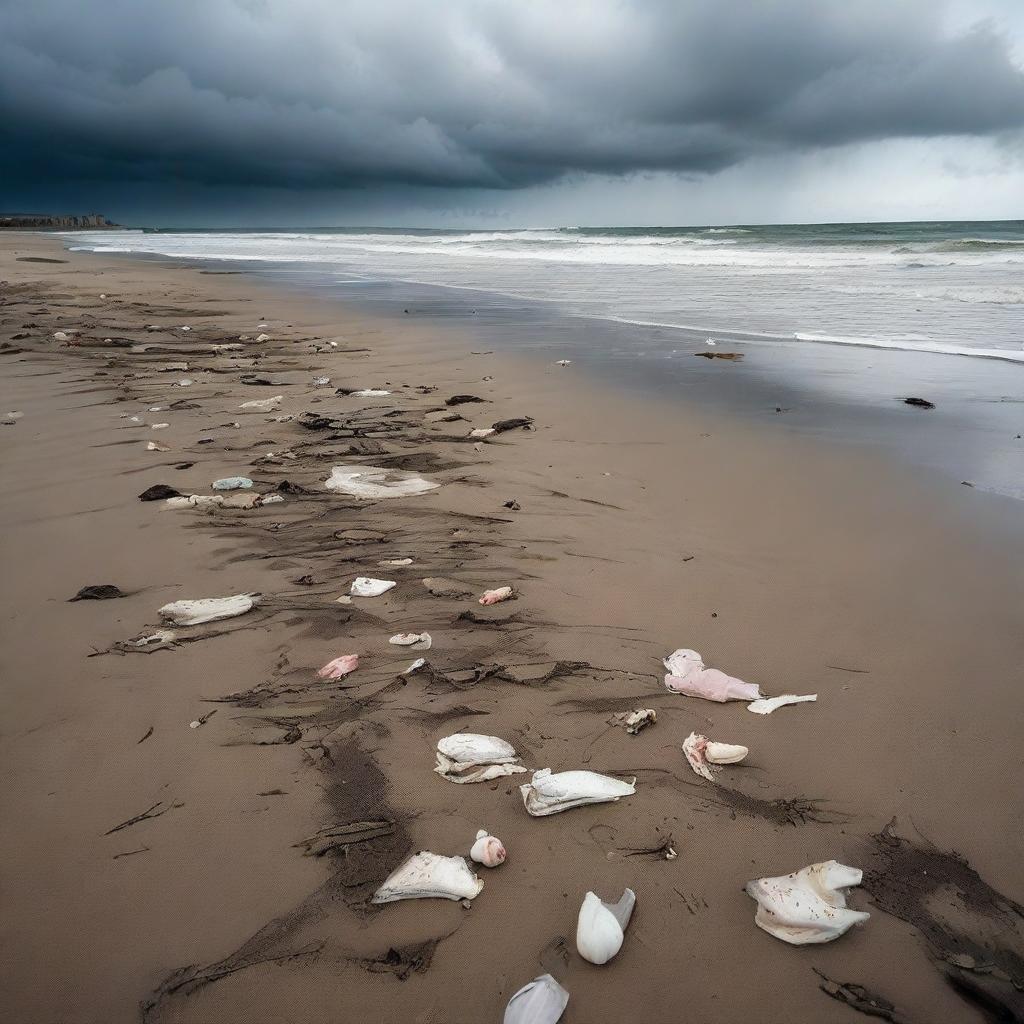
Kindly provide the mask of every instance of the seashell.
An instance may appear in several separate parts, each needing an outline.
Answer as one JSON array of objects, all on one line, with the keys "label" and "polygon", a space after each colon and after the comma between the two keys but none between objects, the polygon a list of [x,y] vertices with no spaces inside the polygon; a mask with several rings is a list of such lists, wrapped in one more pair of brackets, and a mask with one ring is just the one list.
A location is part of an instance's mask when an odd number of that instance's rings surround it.
[{"label": "seashell", "polygon": [[753,701],[760,698],[761,694],[757,684],[750,684],[715,669],[706,669],[699,653],[686,649],[679,649],[662,661],[669,673],[664,680],[666,688],[673,692],[718,702],[737,700]]},{"label": "seashell", "polygon": [[564,1011],[569,999],[569,993],[549,974],[540,976],[524,986],[513,995],[507,1005],[503,1019],[503,1024],[557,1024]]},{"label": "seashell", "polygon": [[709,781],[716,781],[713,773],[719,770],[717,765],[737,763],[743,760],[748,754],[748,749],[742,746],[719,743],[710,741],[703,735],[691,733],[683,743],[682,748],[688,762],[695,773]]},{"label": "seashell", "polygon": [[836,939],[854,925],[869,920],[869,913],[851,910],[846,907],[846,889],[861,884],[862,871],[831,860],[809,866],[789,875],[750,881],[744,889],[759,905],[755,917],[757,926],[785,942],[795,945],[824,943]]},{"label": "seashell", "polygon": [[338,656],[318,670],[317,676],[322,679],[333,680],[342,678],[357,669],[359,664],[359,656],[354,654]]},{"label": "seashell", "polygon": [[463,857],[445,857],[424,850],[415,854],[392,873],[378,889],[371,900],[374,905],[405,899],[442,898],[453,900],[472,899],[482,890],[484,884],[470,869]]},{"label": "seashell", "polygon": [[613,904],[603,902],[591,890],[586,893],[579,913],[576,938],[577,950],[584,959],[596,965],[604,965],[620,951],[624,938],[624,932],[629,923],[635,904],[635,893],[627,888],[618,902]]},{"label": "seashell", "polygon": [[175,601],[162,607],[157,611],[161,618],[180,626],[189,626],[239,616],[249,611],[257,605],[261,597],[259,593],[249,593],[220,598],[213,598]]},{"label": "seashell", "polygon": [[261,411],[265,412],[275,410],[283,400],[284,395],[279,395],[267,399],[253,400],[242,403],[239,407],[241,409],[249,409],[260,412]]},{"label": "seashell", "polygon": [[342,465],[333,467],[330,476],[325,482],[325,489],[360,498],[373,499],[417,495],[436,488],[440,485],[414,473],[375,467]]},{"label": "seashell", "polygon": [[744,746],[708,741],[705,748],[705,756],[708,762],[715,764],[731,764],[738,763],[744,760],[750,751]]},{"label": "seashell", "polygon": [[513,746],[499,737],[469,733],[458,733],[441,739],[437,744],[436,763],[434,771],[450,781],[461,784],[485,781],[527,771],[524,767],[516,763],[518,756]]},{"label": "seashell", "polygon": [[253,481],[248,478],[237,476],[235,477],[222,478],[212,482],[212,489],[217,490],[251,489],[253,485]]},{"label": "seashell", "polygon": [[416,650],[429,650],[432,645],[432,639],[429,633],[424,632],[419,634],[412,633],[398,634],[390,638],[388,643],[398,646],[404,646]]},{"label": "seashell", "polygon": [[511,598],[514,592],[512,587],[508,586],[504,586],[496,589],[486,591],[479,599],[480,605],[491,605],[502,602]]},{"label": "seashell", "polygon": [[353,581],[350,587],[350,595],[360,597],[374,597],[382,595],[397,585],[395,581],[389,581],[363,577],[359,577]]},{"label": "seashell", "polygon": [[382,397],[390,395],[391,391],[380,389],[361,389],[348,393],[353,397]]},{"label": "seashell", "polygon": [[210,508],[224,506],[225,498],[221,495],[191,495],[170,498],[166,500],[165,505],[169,508]]},{"label": "seashell", "polygon": [[498,838],[490,835],[484,829],[477,832],[476,839],[470,851],[470,856],[472,860],[490,868],[496,867],[506,860],[506,851],[504,846]]},{"label": "seashell", "polygon": [[542,769],[535,772],[529,784],[520,786],[525,808],[531,816],[546,816],[588,804],[618,801],[621,797],[635,794],[635,777],[630,783],[586,770],[570,771],[553,774],[550,769]]},{"label": "seashell", "polygon": [[771,698],[762,698],[754,701],[747,706],[748,710],[757,714],[766,715],[783,706],[806,702],[815,702],[818,694],[808,695],[782,695]]}]

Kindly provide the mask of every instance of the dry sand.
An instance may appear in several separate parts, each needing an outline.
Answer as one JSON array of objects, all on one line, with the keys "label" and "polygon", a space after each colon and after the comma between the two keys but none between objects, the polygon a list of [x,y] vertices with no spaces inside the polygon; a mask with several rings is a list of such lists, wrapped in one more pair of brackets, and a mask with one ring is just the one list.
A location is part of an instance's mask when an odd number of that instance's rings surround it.
[{"label": "dry sand", "polygon": [[[905,471],[872,455],[754,431],[723,418],[596,388],[579,369],[471,353],[452,339],[355,317],[333,303],[272,291],[239,276],[62,251],[55,238],[8,234],[0,250],[0,410],[25,414],[0,430],[4,556],[2,870],[3,1020],[28,1021],[496,1022],[513,991],[548,970],[572,993],[565,1022],[849,1022],[859,1013],[821,991],[815,968],[836,981],[859,983],[896,1005],[893,1020],[985,1020],[948,980],[1011,1004],[1024,977],[1020,751],[1023,576],[1020,536],[997,499]],[[437,739],[456,731],[486,732],[512,741],[527,765],[637,776],[635,797],[534,820],[524,812],[516,778],[456,787],[431,772]],[[791,948],[757,929],[743,883],[831,857],[866,870],[852,903],[872,918],[830,946]],[[375,886],[413,849],[464,855],[480,826],[503,838],[510,855],[469,908],[437,900],[369,906]],[[770,692],[818,692],[819,701],[764,716],[665,692],[660,658],[680,646]],[[257,610],[231,621],[179,631],[182,644],[150,653],[120,653],[114,644],[154,629],[163,603],[252,591],[266,595]],[[625,885],[637,890],[637,909],[618,958],[598,969],[575,954],[575,918],[585,891],[616,898]],[[205,494],[216,477],[249,475],[263,494],[286,480],[310,491],[262,508],[176,511],[136,497],[154,483]],[[323,491],[331,466],[354,463],[416,470],[442,485],[423,496],[366,503]],[[705,783],[688,769],[679,746],[692,730],[751,747],[748,761]],[[511,583],[519,599],[491,609],[426,593],[422,577],[454,576],[475,591]],[[328,826],[381,821],[379,837],[307,857],[301,842]],[[412,656],[386,643],[393,632],[431,632],[430,672],[399,678]],[[243,401],[284,395],[278,415],[332,417],[324,431],[238,409]],[[400,581],[384,598],[335,603],[358,574]],[[512,416],[533,416],[535,430],[508,432],[476,448],[467,430]],[[652,706],[659,721],[636,737],[608,724],[612,713]],[[359,671],[336,684],[318,681],[316,668],[349,651],[361,654]],[[457,408],[465,422],[424,422],[452,394],[484,398]],[[67,603],[83,585],[117,584],[125,598]],[[390,397],[359,399],[334,390],[387,387]],[[382,569],[379,560],[407,556],[412,566]],[[679,858],[652,853],[669,841]],[[246,373],[275,383],[244,385]]]}]

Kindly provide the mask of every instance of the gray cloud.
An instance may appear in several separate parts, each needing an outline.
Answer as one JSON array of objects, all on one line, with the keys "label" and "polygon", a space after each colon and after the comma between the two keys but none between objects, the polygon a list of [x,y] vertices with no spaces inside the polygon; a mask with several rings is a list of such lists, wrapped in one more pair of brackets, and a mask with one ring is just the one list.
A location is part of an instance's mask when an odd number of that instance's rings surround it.
[{"label": "gray cloud", "polygon": [[954,34],[944,31],[939,0],[764,0],[752,5],[709,0],[525,0],[514,4],[492,0],[92,0],[0,0],[0,133],[4,189],[9,195],[88,194],[91,186],[166,183],[168,189],[210,186],[338,190],[401,186],[459,189],[520,189],[580,173],[619,176],[644,170],[706,175],[760,157],[876,140],[949,136],[998,136],[1024,127],[1024,74],[999,30],[986,22]]}]

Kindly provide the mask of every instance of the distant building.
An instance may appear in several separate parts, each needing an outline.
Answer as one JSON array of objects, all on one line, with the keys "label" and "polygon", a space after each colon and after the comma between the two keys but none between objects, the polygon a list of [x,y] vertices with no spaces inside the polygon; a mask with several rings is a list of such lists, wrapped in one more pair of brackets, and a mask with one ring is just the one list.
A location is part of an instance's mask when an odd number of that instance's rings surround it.
[{"label": "distant building", "polygon": [[41,230],[66,230],[116,228],[120,226],[98,214],[77,216],[67,215],[0,214],[0,229]]}]

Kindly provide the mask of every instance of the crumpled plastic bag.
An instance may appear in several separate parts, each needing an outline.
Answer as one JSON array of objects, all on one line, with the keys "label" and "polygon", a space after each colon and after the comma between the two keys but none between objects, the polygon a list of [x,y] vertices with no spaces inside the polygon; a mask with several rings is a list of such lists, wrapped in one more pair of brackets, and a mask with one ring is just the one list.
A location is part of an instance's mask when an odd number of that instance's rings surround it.
[{"label": "crumpled plastic bag", "polygon": [[542,769],[535,772],[530,783],[520,786],[525,808],[531,816],[546,816],[584,805],[605,802],[615,802],[622,797],[635,794],[635,778],[629,782],[585,770],[568,771],[553,774],[550,769]]},{"label": "crumpled plastic bag", "polygon": [[370,902],[380,904],[404,899],[443,898],[452,900],[473,899],[482,890],[484,883],[471,870],[463,857],[446,857],[426,851],[422,851],[415,854],[394,871],[377,890]]},{"label": "crumpled plastic bag", "polygon": [[666,688],[671,691],[716,702],[725,702],[733,700],[754,701],[762,697],[758,684],[750,684],[715,669],[706,669],[699,653],[686,649],[679,649],[662,661],[669,673],[664,680]]},{"label": "crumpled plastic bag", "polygon": [[342,465],[333,467],[330,476],[325,482],[325,489],[359,498],[374,499],[413,496],[438,488],[438,484],[411,472],[365,466]]},{"label": "crumpled plastic bag", "polygon": [[189,626],[239,616],[249,611],[256,606],[261,597],[260,593],[248,593],[219,598],[212,598],[189,600],[181,600],[167,604],[159,609],[158,613],[162,619],[180,626]]},{"label": "crumpled plastic bag", "polygon": [[463,784],[485,781],[527,771],[525,767],[516,763],[518,756],[513,746],[499,737],[468,733],[459,733],[440,739],[437,747],[435,772],[452,782]]}]

